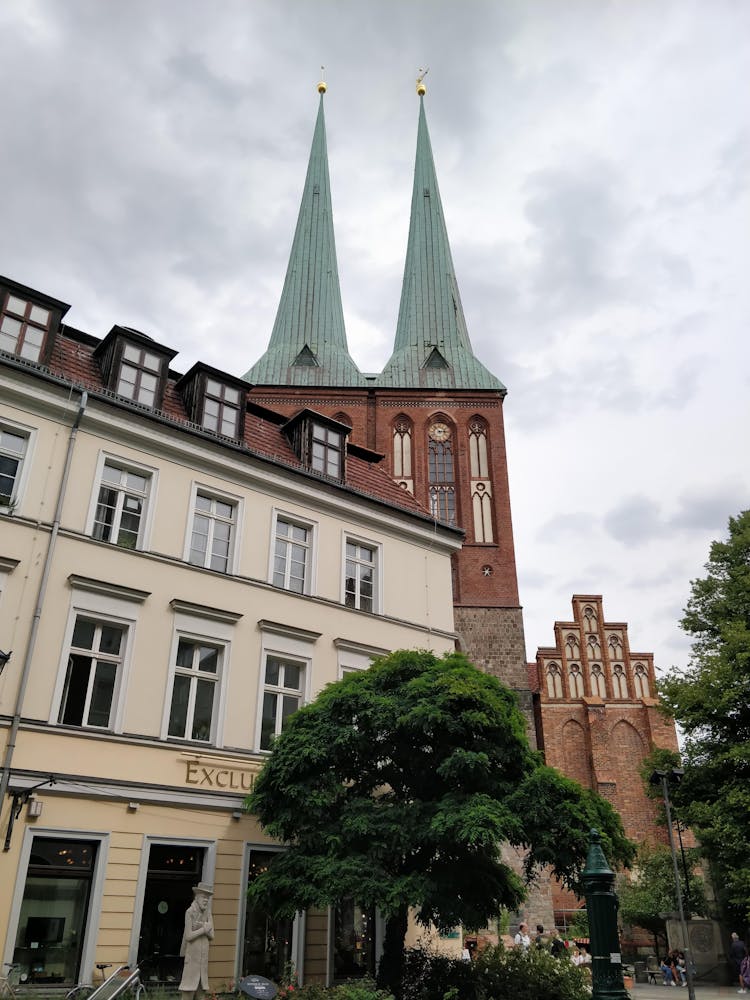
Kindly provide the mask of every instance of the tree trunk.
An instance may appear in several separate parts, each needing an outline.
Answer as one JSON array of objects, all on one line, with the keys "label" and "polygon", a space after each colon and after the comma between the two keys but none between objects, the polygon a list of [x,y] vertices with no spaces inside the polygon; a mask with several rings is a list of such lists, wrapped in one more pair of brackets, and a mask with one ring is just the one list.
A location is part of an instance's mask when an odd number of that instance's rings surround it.
[{"label": "tree trunk", "polygon": [[400,1000],[404,967],[404,945],[408,922],[408,908],[403,906],[387,919],[383,950],[378,969],[377,982],[379,987],[392,993],[396,1000]]}]

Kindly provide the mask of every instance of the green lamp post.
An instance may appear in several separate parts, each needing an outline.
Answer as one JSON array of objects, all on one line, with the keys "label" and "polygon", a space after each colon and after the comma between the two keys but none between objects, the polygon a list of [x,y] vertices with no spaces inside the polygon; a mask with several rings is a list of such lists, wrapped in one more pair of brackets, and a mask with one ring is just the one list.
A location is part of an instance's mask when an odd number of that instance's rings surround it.
[{"label": "green lamp post", "polygon": [[602,849],[599,831],[592,829],[586,865],[582,875],[589,922],[590,950],[592,958],[592,1000],[628,1000],[629,995],[624,985],[617,920],[618,900],[614,890],[614,872],[610,869]]}]

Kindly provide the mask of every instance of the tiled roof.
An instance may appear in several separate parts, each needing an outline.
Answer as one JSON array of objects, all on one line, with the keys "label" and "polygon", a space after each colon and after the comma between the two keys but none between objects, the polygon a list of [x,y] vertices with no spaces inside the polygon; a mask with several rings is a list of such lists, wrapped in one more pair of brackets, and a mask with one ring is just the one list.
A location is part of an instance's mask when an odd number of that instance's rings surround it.
[{"label": "tiled roof", "polygon": [[[346,483],[344,487],[338,481],[312,472],[301,463],[280,426],[288,417],[280,415],[278,421],[264,417],[250,409],[246,415],[243,444],[250,454],[268,459],[304,473],[330,486],[352,490],[367,497],[411,513],[430,518],[429,511],[410,493],[400,488],[381,465],[351,452],[346,456]],[[97,342],[92,338],[75,330],[70,336],[63,332],[57,334],[47,369],[51,374],[94,393],[106,396],[114,403],[132,411],[134,405],[105,387],[99,366],[93,355]],[[176,384],[181,376],[170,373],[161,410],[157,411],[135,405],[139,412],[175,423],[188,431],[199,431],[203,437],[211,435],[191,422]],[[235,443],[216,435],[217,446]],[[32,371],[38,367],[29,363],[25,366]]]}]

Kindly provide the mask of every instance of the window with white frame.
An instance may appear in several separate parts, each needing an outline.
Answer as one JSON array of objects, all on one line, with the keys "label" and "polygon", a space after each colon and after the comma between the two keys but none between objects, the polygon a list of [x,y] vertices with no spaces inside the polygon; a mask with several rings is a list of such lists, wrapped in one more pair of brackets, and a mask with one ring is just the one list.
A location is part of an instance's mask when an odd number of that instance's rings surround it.
[{"label": "window with white frame", "polygon": [[340,478],[342,473],[343,463],[343,445],[344,439],[341,433],[324,425],[312,421],[311,430],[311,443],[310,462],[312,469],[329,476]]},{"label": "window with white frame", "polygon": [[377,547],[351,538],[346,538],[345,578],[345,605],[350,608],[370,612],[377,611],[377,595],[378,551]]},{"label": "window with white frame", "polygon": [[0,508],[14,504],[17,499],[23,466],[27,451],[29,435],[10,425],[0,425]]},{"label": "window with white frame", "polygon": [[75,620],[68,658],[63,691],[58,720],[60,724],[106,729],[111,728],[113,723],[113,711],[121,678],[128,629],[126,625],[96,618],[85,614],[78,614]]},{"label": "window with white frame", "polygon": [[267,653],[265,657],[263,695],[260,738],[260,749],[265,750],[270,749],[274,738],[281,733],[289,719],[303,704],[305,663],[289,658]]},{"label": "window with white frame", "polygon": [[162,359],[156,354],[138,346],[128,343],[124,345],[117,386],[117,393],[129,399],[147,406],[153,406],[155,399],[162,366]]},{"label": "window with white frame", "polygon": [[146,510],[151,481],[151,476],[146,472],[108,458],[103,465],[92,529],[93,538],[133,550],[142,544]]},{"label": "window with white frame", "polygon": [[198,489],[195,495],[189,555],[190,563],[226,573],[231,570],[237,515],[237,505],[223,497],[213,495],[208,491]]},{"label": "window with white frame", "polygon": [[168,726],[168,735],[175,738],[206,742],[212,742],[215,736],[216,716],[219,700],[218,695],[223,654],[223,646],[184,636],[180,636],[177,643]]},{"label": "window with white frame", "polygon": [[277,516],[275,530],[272,581],[275,586],[301,594],[310,591],[311,553],[313,530],[311,526],[281,516]]}]

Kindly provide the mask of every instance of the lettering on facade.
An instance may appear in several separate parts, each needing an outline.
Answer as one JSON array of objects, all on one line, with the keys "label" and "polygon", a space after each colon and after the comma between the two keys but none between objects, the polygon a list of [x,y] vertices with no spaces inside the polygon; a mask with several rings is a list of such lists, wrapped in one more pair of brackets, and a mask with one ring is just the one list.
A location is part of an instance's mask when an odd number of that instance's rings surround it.
[{"label": "lettering on facade", "polygon": [[185,780],[186,784],[206,788],[231,791],[248,792],[252,790],[257,772],[241,769],[204,764],[196,761],[187,761],[186,766],[186,773]]}]

